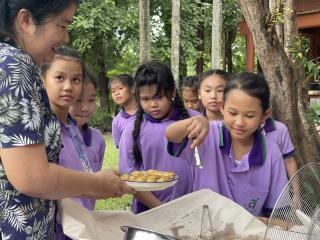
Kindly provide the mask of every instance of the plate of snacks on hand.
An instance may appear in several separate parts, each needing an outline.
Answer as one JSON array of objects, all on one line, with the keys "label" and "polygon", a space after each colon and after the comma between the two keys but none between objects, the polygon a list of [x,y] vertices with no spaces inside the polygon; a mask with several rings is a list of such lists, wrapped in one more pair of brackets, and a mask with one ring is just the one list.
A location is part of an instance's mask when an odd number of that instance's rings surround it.
[{"label": "plate of snacks on hand", "polygon": [[126,182],[128,186],[136,190],[137,191],[154,191],[163,190],[172,186],[175,185],[178,180],[178,176],[175,173],[155,170],[149,170],[145,171],[136,171],[128,173],[125,173],[121,174],[120,178]]}]

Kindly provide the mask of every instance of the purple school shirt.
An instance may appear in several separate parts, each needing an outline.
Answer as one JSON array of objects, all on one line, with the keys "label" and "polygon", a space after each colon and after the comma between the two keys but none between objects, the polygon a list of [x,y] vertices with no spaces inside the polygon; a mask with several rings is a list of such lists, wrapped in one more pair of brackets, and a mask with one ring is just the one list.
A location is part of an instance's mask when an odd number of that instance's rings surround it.
[{"label": "purple school shirt", "polygon": [[272,118],[268,118],[265,123],[264,128],[263,126],[262,132],[266,137],[266,138],[270,139],[277,144],[281,152],[284,159],[291,157],[294,155],[294,147],[292,142],[290,136],[288,129],[285,124],[282,123],[278,121],[273,120]]},{"label": "purple school shirt", "polygon": [[[85,158],[85,159],[89,160],[86,151],[86,147],[80,132],[76,125],[76,121],[69,115],[68,118],[69,122],[68,126],[60,122],[61,128],[61,135],[63,147],[60,152],[59,159],[59,165],[67,168],[84,172],[87,171],[92,171],[91,164],[87,161],[86,167],[81,163],[80,158],[79,151]],[[64,235],[59,214],[57,214],[56,222],[55,235],[55,240],[64,240],[71,239]],[[93,210],[95,204],[95,200],[83,198],[71,198],[75,201],[90,210]],[[74,142],[78,142],[77,146]]]},{"label": "purple school shirt", "polygon": [[112,122],[112,134],[114,142],[117,148],[119,148],[120,140],[123,132],[129,123],[134,122],[135,118],[135,115],[130,115],[122,108],[120,112],[115,116]]},{"label": "purple school shirt", "polygon": [[[105,149],[105,142],[103,137],[100,131],[96,129],[88,127],[87,123],[84,127],[82,138],[80,132],[76,126],[75,120],[69,116],[70,125],[65,125],[61,123],[62,135],[62,139],[63,147],[60,153],[59,161],[59,165],[75,170],[81,171],[85,171],[83,166],[80,161],[78,152],[74,144],[73,139],[77,138],[81,144],[83,150],[84,150],[88,160],[90,167],[93,172],[96,172],[100,170],[102,166],[104,153]],[[80,198],[73,198],[73,200],[87,208],[89,210],[94,210],[96,200],[92,199]],[[58,214],[55,235],[55,240],[66,240],[70,239],[64,233],[60,222],[60,218]]]},{"label": "purple school shirt", "polygon": [[[179,178],[175,185],[167,189],[153,192],[154,195],[163,203],[171,201],[188,193],[192,192],[193,178],[193,170],[187,161],[181,158],[170,156],[166,150],[167,142],[165,135],[165,131],[168,125],[181,118],[177,112],[174,112],[169,119],[163,121],[154,119],[147,115],[144,116],[144,119],[141,124],[140,136],[139,143],[143,160],[142,166],[137,166],[134,161],[133,148],[134,141],[133,143],[132,131],[134,128],[134,122],[131,122],[126,129],[125,129],[121,138],[119,152],[119,168],[120,172],[131,172],[137,170],[146,170],[153,169],[163,171],[171,171],[176,173]],[[140,202],[134,199],[132,209],[134,213],[139,213],[148,210],[148,208]],[[188,109],[190,116],[198,115],[199,113]]]},{"label": "purple school shirt", "polygon": [[[277,145],[269,139],[265,139],[261,133],[257,131],[254,136],[254,143],[249,153],[242,157],[241,162],[237,164],[232,150],[230,134],[227,128],[217,122],[210,122],[210,127],[209,132],[204,142],[198,147],[203,163],[203,169],[195,168],[195,177],[193,190],[196,191],[201,189],[208,188],[232,200],[242,206],[252,214],[256,216],[261,216],[266,211],[272,210],[276,202],[287,182],[287,177],[284,164],[281,153]],[[180,156],[194,163],[193,151],[190,147],[190,142],[187,146],[184,140],[185,147]],[[173,152],[172,143],[168,143],[168,149],[171,154],[179,155],[179,152]]]},{"label": "purple school shirt", "polygon": [[86,123],[83,127],[82,137],[85,144],[86,148],[87,155],[91,165],[93,172],[96,172],[101,170],[103,162],[104,155],[106,147],[105,141],[103,136],[99,130],[94,128],[89,127]]},{"label": "purple school shirt", "polygon": [[[63,148],[61,149],[59,159],[59,165],[71,169],[86,172],[84,167],[80,160],[79,154],[73,139],[75,139],[81,144],[81,148],[84,154],[88,157],[85,144],[79,130],[76,126],[76,121],[69,116],[69,125],[65,125],[61,123],[62,139]],[[89,210],[93,210],[94,208],[95,200],[84,198],[74,198],[72,199],[84,206]],[[93,163],[89,162],[90,167],[92,172],[92,164]]]}]

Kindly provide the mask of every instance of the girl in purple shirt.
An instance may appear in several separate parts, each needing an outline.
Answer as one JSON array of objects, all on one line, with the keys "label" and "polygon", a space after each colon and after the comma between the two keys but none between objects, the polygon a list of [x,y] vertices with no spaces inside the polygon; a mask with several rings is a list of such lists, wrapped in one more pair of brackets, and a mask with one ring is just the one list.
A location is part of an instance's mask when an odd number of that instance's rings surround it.
[{"label": "girl in purple shirt", "polygon": [[[259,216],[265,216],[269,215],[287,182],[286,174],[282,155],[276,143],[265,137],[259,129],[260,124],[270,116],[271,112],[269,105],[269,88],[263,77],[253,73],[243,73],[238,75],[225,86],[224,93],[224,101],[220,108],[224,118],[224,125],[211,121],[208,127],[208,120],[202,117],[195,117],[175,123],[167,128],[166,135],[170,141],[179,143],[186,137],[194,140],[189,146],[193,147],[199,144],[204,140],[202,144],[198,146],[200,155],[203,161],[203,169],[195,169],[194,190],[208,188],[233,200],[254,215]],[[183,157],[191,161],[193,157],[192,148],[185,148],[182,153]],[[175,150],[170,142],[167,148],[172,155],[179,156],[181,152]]]},{"label": "girl in purple shirt", "polygon": [[137,170],[147,170],[151,169],[175,172],[179,177],[178,182],[172,187],[161,191],[151,192],[137,192],[133,202],[133,213],[139,213],[184,195],[192,191],[193,177],[193,173],[190,165],[184,159],[171,156],[166,152],[167,141],[165,137],[165,130],[168,125],[178,120],[188,118],[190,113],[194,115],[196,112],[188,112],[184,107],[175,87],[173,76],[169,68],[164,64],[158,61],[151,61],[139,66],[135,75],[135,94],[138,101],[138,108],[135,122],[129,124],[124,131],[120,141],[119,162],[119,168],[121,172],[131,172]]},{"label": "girl in purple shirt", "polygon": [[210,121],[221,121],[223,118],[220,108],[219,104],[223,101],[223,91],[226,84],[229,78],[229,74],[223,70],[218,69],[214,69],[203,73],[200,77],[199,93],[199,97],[204,107],[203,115]]},{"label": "girl in purple shirt", "polygon": [[[66,47],[57,48],[54,60],[49,64],[45,64],[41,66],[41,72],[48,95],[51,107],[60,122],[62,142],[63,146],[60,152],[58,165],[71,169],[83,172],[93,173],[94,166],[89,160],[86,147],[75,120],[68,113],[70,107],[79,97],[82,91],[83,84],[84,66],[82,59],[74,50]],[[55,233],[55,239],[59,240],[68,239],[63,233],[59,215],[57,215]],[[82,197],[73,199],[92,211],[94,204],[94,200]]]},{"label": "girl in purple shirt", "polygon": [[[91,70],[87,67],[85,67],[84,78],[84,82],[81,95],[75,103],[70,106],[69,111],[70,115],[77,121],[77,126],[82,136],[85,145],[86,151],[90,165],[94,173],[101,170],[106,146],[105,141],[103,136],[99,130],[95,128],[89,127],[88,123],[92,117],[96,110],[96,99],[97,81],[96,77]],[[93,199],[91,206],[86,206],[90,210],[94,209],[95,202]]]},{"label": "girl in purple shirt", "polygon": [[197,76],[191,76],[183,78],[182,82],[181,91],[181,96],[183,100],[184,104],[184,106],[188,109],[192,109],[196,111],[201,112],[203,111],[203,108],[201,100],[200,101],[198,93],[199,85],[199,80]]},{"label": "girl in purple shirt", "polygon": [[294,155],[295,153],[293,144],[291,140],[290,134],[286,125],[281,122],[273,120],[271,117],[267,119],[263,125],[262,132],[265,136],[265,137],[270,139],[275,142],[278,146],[282,154],[284,160],[287,173],[288,177],[292,179],[293,175],[297,172],[297,164]]},{"label": "girl in purple shirt", "polygon": [[[60,47],[57,51],[53,62],[49,64],[45,64],[41,66],[41,72],[48,95],[51,107],[60,122],[62,143],[63,146],[60,152],[59,159],[59,165],[65,167],[76,170],[88,172],[93,172],[89,162],[84,143],[78,129],[75,121],[68,113],[69,108],[79,97],[82,91],[83,81],[83,74],[84,64],[80,56],[74,51],[66,47]],[[55,233],[55,239],[57,240],[70,239],[63,234],[60,217],[61,216],[57,215]],[[92,200],[88,199],[74,199],[78,202],[87,207],[90,205]]]},{"label": "girl in purple shirt", "polygon": [[119,148],[120,139],[123,132],[126,126],[131,122],[135,121],[135,116],[137,105],[133,92],[133,79],[131,75],[127,74],[120,74],[115,76],[110,80],[109,84],[109,88],[111,92],[112,98],[115,103],[121,107],[120,111],[114,118],[112,122],[112,134],[114,142],[117,148]]}]

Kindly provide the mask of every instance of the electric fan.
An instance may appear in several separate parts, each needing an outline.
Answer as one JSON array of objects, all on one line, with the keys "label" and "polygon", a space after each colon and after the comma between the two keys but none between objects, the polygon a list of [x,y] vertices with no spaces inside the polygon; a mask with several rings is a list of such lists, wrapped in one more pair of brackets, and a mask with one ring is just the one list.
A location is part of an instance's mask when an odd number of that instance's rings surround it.
[{"label": "electric fan", "polygon": [[265,235],[265,240],[320,240],[320,163],[309,163],[300,169],[290,180],[282,192],[276,203],[268,222],[268,224]]}]

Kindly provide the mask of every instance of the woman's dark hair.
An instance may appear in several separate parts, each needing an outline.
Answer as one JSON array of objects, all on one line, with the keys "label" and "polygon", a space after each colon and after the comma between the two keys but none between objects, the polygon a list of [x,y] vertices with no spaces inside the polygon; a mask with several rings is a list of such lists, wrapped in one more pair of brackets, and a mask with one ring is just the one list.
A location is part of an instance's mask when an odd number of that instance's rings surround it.
[{"label": "woman's dark hair", "polygon": [[205,79],[211,76],[218,76],[225,80],[227,83],[231,76],[231,75],[225,71],[223,70],[217,69],[214,69],[207,71],[202,74],[201,75],[199,81],[199,86],[200,86],[204,79]]},{"label": "woman's dark hair", "polygon": [[183,119],[185,119],[189,117],[187,110],[186,110],[175,86],[174,78],[170,69],[167,65],[159,61],[154,60],[145,63],[139,66],[134,77],[135,89],[135,94],[137,101],[138,105],[138,109],[136,113],[136,119],[134,125],[134,129],[132,133],[134,142],[133,150],[135,162],[138,166],[141,166],[143,160],[139,146],[138,141],[140,134],[140,130],[143,119],[144,111],[140,105],[139,96],[139,91],[141,87],[145,86],[156,85],[157,89],[155,96],[165,95],[169,99],[173,98],[174,91],[175,93],[174,104],[175,108],[179,111]]},{"label": "woman's dark hair", "polygon": [[249,95],[256,98],[260,99],[261,103],[261,106],[263,110],[264,111],[268,109],[270,105],[269,104],[270,92],[269,87],[263,75],[248,72],[244,72],[233,76],[230,81],[228,81],[224,89],[224,100],[225,102],[228,97],[228,95],[230,91],[234,89],[238,89],[243,91]]},{"label": "woman's dark hair", "polygon": [[[81,56],[73,49],[65,46],[62,46],[58,48],[57,47],[54,58],[70,58],[74,59],[78,61],[82,67],[82,72],[84,77],[85,71],[85,65]],[[45,77],[46,74],[52,63],[52,62],[50,63],[46,63],[41,65],[40,68],[40,72],[43,77]]]},{"label": "woman's dark hair", "polygon": [[119,81],[124,85],[128,87],[130,89],[132,89],[134,84],[133,79],[133,77],[131,75],[127,74],[123,73],[125,74],[120,74],[112,77],[109,82],[108,87],[110,90],[111,88],[111,83],[116,82],[114,81]]},{"label": "woman's dark hair", "polygon": [[12,43],[15,37],[14,23],[16,18],[18,14],[21,9],[25,9],[30,12],[34,21],[36,25],[41,25],[46,22],[49,18],[57,15],[64,11],[68,7],[73,3],[79,5],[79,0],[40,0],[0,0],[0,41]]},{"label": "woman's dark hair", "polygon": [[91,67],[90,67],[86,64],[85,63],[84,72],[84,83],[91,83],[93,84],[95,89],[97,90],[97,85],[98,79],[96,75],[93,71]]},{"label": "woman's dark hair", "polygon": [[189,88],[190,88],[195,95],[198,95],[199,82],[199,78],[196,76],[188,76],[182,79],[182,84],[181,88],[183,92],[183,89],[188,87]]}]

